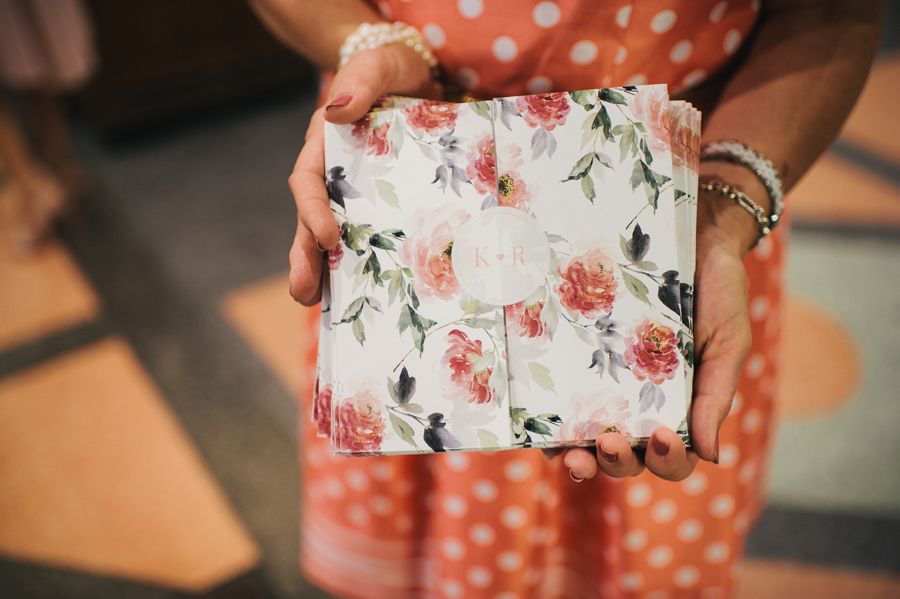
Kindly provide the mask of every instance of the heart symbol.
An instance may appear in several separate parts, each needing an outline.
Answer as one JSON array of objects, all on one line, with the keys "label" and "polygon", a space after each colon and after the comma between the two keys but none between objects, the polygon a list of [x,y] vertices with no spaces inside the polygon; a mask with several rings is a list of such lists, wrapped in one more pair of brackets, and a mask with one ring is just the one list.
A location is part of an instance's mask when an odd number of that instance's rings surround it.
[{"label": "heart symbol", "polygon": [[505,255],[504,253],[499,253],[495,255],[497,256],[495,257],[499,260],[497,261],[501,261],[504,259]]}]

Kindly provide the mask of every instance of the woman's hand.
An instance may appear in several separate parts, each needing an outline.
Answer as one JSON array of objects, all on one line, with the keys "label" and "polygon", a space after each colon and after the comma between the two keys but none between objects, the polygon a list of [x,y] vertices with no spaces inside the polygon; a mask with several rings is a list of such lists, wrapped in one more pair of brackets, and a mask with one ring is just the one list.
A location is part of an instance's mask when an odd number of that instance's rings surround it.
[{"label": "woman's hand", "polygon": [[[670,429],[661,427],[653,431],[646,450],[633,450],[622,435],[613,432],[601,435],[594,448],[574,448],[566,451],[565,463],[574,479],[592,478],[600,471],[612,477],[635,476],[646,468],[662,479],[679,481],[690,475],[699,459],[718,462],[718,432],[729,411],[751,343],[746,275],[742,258],[755,242],[758,230],[754,219],[729,199],[702,191],[698,206],[697,268],[695,275],[695,310],[694,331],[696,364],[689,426],[693,447],[687,450],[679,436]],[[750,188],[759,183],[747,179],[744,184]],[[562,452],[557,450],[545,452],[551,457]],[[766,194],[762,187],[754,189],[759,194]]]},{"label": "woman's hand", "polygon": [[335,76],[325,106],[314,113],[307,131],[305,144],[297,159],[289,182],[298,212],[298,224],[290,255],[290,291],[293,298],[301,304],[312,305],[319,301],[321,290],[321,275],[323,252],[336,246],[340,238],[340,230],[331,211],[325,184],[324,127],[325,121],[337,124],[351,123],[364,116],[378,97],[387,93],[433,98],[440,97],[440,87],[431,78],[428,65],[418,53],[401,44],[394,44],[357,53]]}]

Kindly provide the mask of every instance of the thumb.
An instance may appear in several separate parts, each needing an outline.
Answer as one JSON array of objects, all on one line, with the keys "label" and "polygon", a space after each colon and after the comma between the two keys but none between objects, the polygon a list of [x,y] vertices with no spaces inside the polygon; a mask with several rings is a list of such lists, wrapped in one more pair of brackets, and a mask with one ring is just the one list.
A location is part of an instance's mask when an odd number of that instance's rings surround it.
[{"label": "thumb", "polygon": [[439,96],[439,86],[432,81],[429,66],[418,53],[402,44],[390,44],[382,47],[364,50],[354,55],[336,74],[329,91],[325,114],[326,120],[335,124],[349,124],[363,117],[380,96],[389,93],[435,98]]}]

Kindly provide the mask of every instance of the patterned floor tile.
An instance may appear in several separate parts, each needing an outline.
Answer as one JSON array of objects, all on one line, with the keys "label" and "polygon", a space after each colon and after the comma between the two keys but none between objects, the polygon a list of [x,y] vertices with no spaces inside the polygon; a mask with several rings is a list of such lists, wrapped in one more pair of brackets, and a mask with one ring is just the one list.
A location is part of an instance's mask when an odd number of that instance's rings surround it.
[{"label": "patterned floor tile", "polygon": [[13,558],[193,591],[209,589],[253,568],[260,560],[259,550],[128,345],[120,339],[108,339],[0,381],[0,518],[0,554]]}]

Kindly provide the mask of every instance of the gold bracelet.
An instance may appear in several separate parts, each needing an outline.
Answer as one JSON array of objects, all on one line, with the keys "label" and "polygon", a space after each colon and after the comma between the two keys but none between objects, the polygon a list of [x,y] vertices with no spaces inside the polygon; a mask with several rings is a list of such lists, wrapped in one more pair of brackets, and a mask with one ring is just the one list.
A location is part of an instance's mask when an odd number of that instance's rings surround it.
[{"label": "gold bracelet", "polygon": [[712,180],[701,184],[699,189],[724,196],[734,201],[754,217],[758,224],[760,232],[754,247],[760,243],[771,231],[773,224],[771,220],[767,217],[763,208],[754,202],[751,198],[741,191],[734,187],[717,180]]},{"label": "gold bracelet", "polygon": [[429,67],[432,78],[436,81],[440,81],[440,73],[438,60],[420,32],[415,28],[402,22],[382,22],[378,23],[363,23],[353,32],[346,37],[339,50],[340,59],[337,69],[343,68],[352,56],[361,51],[385,46],[390,44],[399,43],[407,46],[419,54]]}]

